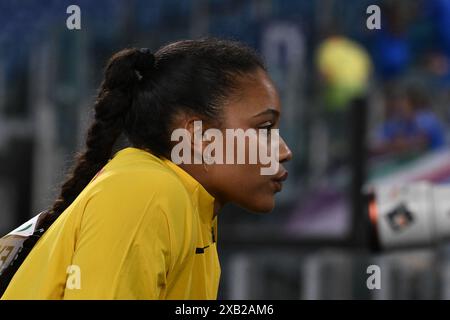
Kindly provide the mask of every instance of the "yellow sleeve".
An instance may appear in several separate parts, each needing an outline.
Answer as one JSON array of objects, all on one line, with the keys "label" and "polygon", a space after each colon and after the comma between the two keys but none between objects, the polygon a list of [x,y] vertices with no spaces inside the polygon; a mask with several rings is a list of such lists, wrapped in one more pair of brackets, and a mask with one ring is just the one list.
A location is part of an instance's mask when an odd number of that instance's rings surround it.
[{"label": "yellow sleeve", "polygon": [[160,201],[161,196],[154,191],[158,181],[152,180],[150,186],[148,178],[133,174],[120,177],[121,181],[112,181],[113,185],[101,190],[90,200],[86,207],[72,261],[75,270],[74,274],[69,273],[63,299],[159,299],[164,297],[166,283],[166,277],[171,265],[171,243],[169,226],[166,214],[167,209]]}]

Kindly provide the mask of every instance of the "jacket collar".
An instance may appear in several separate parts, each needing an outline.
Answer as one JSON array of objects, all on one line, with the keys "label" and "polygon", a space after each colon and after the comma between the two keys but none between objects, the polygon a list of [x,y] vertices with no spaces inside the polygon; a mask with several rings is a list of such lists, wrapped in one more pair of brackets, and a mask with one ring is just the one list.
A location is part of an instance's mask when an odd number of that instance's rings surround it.
[{"label": "jacket collar", "polygon": [[171,161],[164,158],[163,160],[164,164],[172,170],[180,179],[183,183],[185,187],[191,195],[197,207],[202,219],[203,223],[211,224],[214,219],[214,197],[196,180],[188,173],[180,167]]}]

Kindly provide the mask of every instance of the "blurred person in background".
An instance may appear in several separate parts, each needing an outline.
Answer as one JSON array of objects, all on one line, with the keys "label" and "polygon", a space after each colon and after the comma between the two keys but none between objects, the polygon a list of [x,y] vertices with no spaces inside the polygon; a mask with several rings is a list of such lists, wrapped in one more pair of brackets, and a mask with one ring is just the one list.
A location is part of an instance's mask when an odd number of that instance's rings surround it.
[{"label": "blurred person in background", "polygon": [[[279,97],[261,59],[252,49],[238,42],[213,38],[206,38],[198,40],[185,40],[168,44],[153,54],[147,49],[126,49],[115,54],[109,61],[95,105],[95,119],[88,132],[85,151],[78,157],[74,170],[62,187],[60,195],[51,208],[46,223],[49,228],[39,240],[16,273],[1,299],[216,299],[221,271],[216,247],[218,211],[229,201],[255,212],[270,212],[275,204],[275,194],[281,190],[282,182],[288,176],[282,164],[274,175],[261,175],[262,164],[204,164],[176,164],[171,161],[171,150],[175,144],[171,139],[172,130],[183,128],[194,136],[194,122],[202,120],[205,127],[224,129],[276,129],[279,125],[281,110]],[[271,147],[279,148],[279,162],[288,161],[293,154],[281,138],[279,144]],[[122,133],[132,145],[112,154],[113,146]],[[66,274],[75,267],[80,281],[71,284],[72,274]],[[200,150],[191,145],[193,155]],[[268,141],[257,141],[262,145]],[[245,154],[250,151],[247,144]]]},{"label": "blurred person in background", "polygon": [[369,82],[372,66],[371,58],[365,48],[350,38],[340,35],[333,35],[320,43],[317,52],[316,60],[318,71],[324,85],[325,100],[326,108],[330,111],[336,111],[345,110],[354,98],[365,95]]},{"label": "blurred person in background", "polygon": [[385,120],[377,130],[375,146],[372,150],[373,155],[400,155],[410,153],[422,153],[428,151],[435,151],[445,146],[445,134],[443,126],[441,122],[431,107],[430,100],[425,91],[425,89],[418,86],[409,86],[405,89],[395,89],[387,90],[385,98]]},{"label": "blurred person in background", "polygon": [[378,76],[385,81],[393,79],[404,73],[410,65],[413,59],[412,45],[411,44],[409,24],[412,17],[412,11],[410,7],[410,3],[400,0],[387,0],[382,2],[382,28],[374,31],[374,35],[372,40],[371,51],[374,61],[376,71]]},{"label": "blurred person in background", "polygon": [[450,5],[450,1],[444,0],[430,0],[424,2],[423,15],[427,22],[428,33],[427,34],[428,38],[427,41],[429,42],[424,57],[426,70],[436,77],[439,81],[435,85],[443,85],[448,87],[450,83]]},{"label": "blurred person in background", "polygon": [[331,165],[339,165],[346,161],[349,154],[348,146],[349,112],[350,106],[355,99],[364,98],[368,89],[371,72],[373,67],[371,59],[366,49],[361,45],[355,41],[334,31],[319,44],[316,54],[316,64],[321,82],[321,91],[323,99],[323,115],[329,131],[330,155],[329,161]]}]

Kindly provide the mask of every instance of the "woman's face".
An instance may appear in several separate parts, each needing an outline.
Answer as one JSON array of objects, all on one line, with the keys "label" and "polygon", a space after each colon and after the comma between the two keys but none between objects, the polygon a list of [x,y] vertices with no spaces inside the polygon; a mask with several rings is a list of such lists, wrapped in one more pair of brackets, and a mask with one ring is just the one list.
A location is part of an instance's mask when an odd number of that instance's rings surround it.
[{"label": "woman's face", "polygon": [[[260,212],[268,212],[272,210],[275,204],[274,198],[276,193],[282,190],[282,183],[287,177],[287,172],[281,163],[292,159],[292,153],[281,137],[275,142],[271,137],[270,129],[278,129],[281,113],[280,99],[272,82],[265,71],[261,69],[253,74],[240,80],[241,88],[239,94],[230,99],[223,110],[220,132],[222,131],[224,151],[224,164],[215,163],[204,166],[207,171],[207,188],[221,204],[228,202],[232,202],[251,211]],[[229,132],[238,133],[237,129],[248,133],[244,146],[240,146],[234,138],[234,148],[227,147],[227,128]],[[270,163],[262,164],[260,156],[257,152],[256,161],[250,162],[250,152],[255,152],[250,149],[252,143],[258,146],[258,151],[270,156]],[[238,164],[238,156],[239,152],[246,154],[244,164]],[[257,134],[259,129],[266,129],[269,133],[266,138]],[[263,175],[261,168],[272,168]],[[226,161],[227,156],[235,161]],[[277,160],[275,157],[277,151],[279,155]],[[272,132],[272,137],[279,136]]]}]

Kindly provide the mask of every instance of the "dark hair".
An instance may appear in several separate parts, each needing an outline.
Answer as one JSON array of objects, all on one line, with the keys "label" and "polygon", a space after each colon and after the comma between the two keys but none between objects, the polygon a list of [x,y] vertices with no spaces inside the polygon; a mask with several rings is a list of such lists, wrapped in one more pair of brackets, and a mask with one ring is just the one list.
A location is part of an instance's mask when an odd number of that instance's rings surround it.
[{"label": "dark hair", "polygon": [[94,107],[95,111],[94,121],[88,131],[85,151],[77,156],[74,169],[62,186],[60,194],[49,211],[53,222],[75,199],[102,167],[108,162],[117,139],[123,133],[132,146],[149,150],[157,156],[168,156],[170,152],[170,133],[172,117],[179,112],[189,112],[211,120],[220,118],[222,103],[238,89],[237,77],[246,75],[260,68],[266,70],[263,62],[256,52],[248,46],[236,41],[213,38],[205,38],[197,40],[183,40],[166,45],[153,54],[147,49],[125,49],[113,55],[106,66],[105,73]]}]

